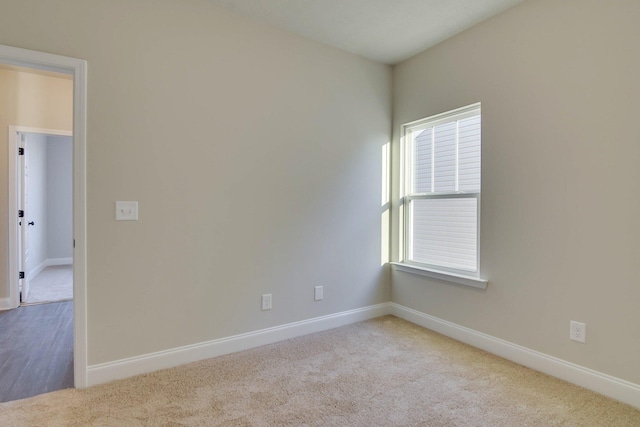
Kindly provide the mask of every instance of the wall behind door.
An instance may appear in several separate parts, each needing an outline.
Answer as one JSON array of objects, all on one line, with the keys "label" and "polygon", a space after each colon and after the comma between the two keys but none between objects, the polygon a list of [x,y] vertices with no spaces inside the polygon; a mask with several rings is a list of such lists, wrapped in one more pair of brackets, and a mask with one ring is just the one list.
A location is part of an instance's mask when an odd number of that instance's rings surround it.
[{"label": "wall behind door", "polygon": [[73,253],[73,230],[72,209],[73,205],[72,192],[72,164],[73,152],[72,137],[64,136],[54,136],[48,135],[47,140],[47,243],[48,258],[57,260],[71,258]]},{"label": "wall behind door", "polygon": [[[8,197],[7,193],[8,185],[8,125],[14,125],[72,131],[73,82],[71,76],[49,74],[44,75],[7,68],[0,68],[0,242],[8,242],[8,205]],[[8,245],[2,244],[0,248],[0,300],[9,297],[8,272]]]}]

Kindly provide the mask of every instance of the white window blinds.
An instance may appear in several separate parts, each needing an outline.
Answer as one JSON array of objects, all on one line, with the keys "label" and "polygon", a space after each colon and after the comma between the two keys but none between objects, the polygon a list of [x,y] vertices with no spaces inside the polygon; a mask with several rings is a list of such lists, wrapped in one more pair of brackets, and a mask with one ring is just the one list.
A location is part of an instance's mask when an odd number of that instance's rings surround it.
[{"label": "white window blinds", "polygon": [[411,204],[413,224],[412,249],[412,261],[444,267],[457,269],[475,271],[477,255],[476,247],[477,239],[477,203],[476,198],[439,198],[413,200]]}]

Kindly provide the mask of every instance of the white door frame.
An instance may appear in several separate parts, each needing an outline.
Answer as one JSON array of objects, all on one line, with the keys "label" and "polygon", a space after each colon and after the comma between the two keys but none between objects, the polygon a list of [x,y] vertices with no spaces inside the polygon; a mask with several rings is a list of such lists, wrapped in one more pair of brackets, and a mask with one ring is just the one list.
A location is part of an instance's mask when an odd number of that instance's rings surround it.
[{"label": "white door frame", "polygon": [[[73,136],[71,131],[10,125],[9,127],[8,144],[9,173],[8,182],[8,193],[9,201],[8,205],[9,233],[9,286],[10,304],[12,309],[18,307],[20,303],[20,285],[18,277],[19,270],[17,254],[20,249],[18,241],[21,237],[18,225],[19,218],[18,217],[18,189],[20,182],[21,168],[19,164],[18,150],[20,141],[18,139],[19,133],[32,133],[48,135],[65,136]],[[29,277],[23,280],[30,280]]]},{"label": "white door frame", "polygon": [[[74,334],[74,384],[76,388],[87,388],[87,312],[86,289],[87,278],[86,233],[86,143],[87,89],[87,62],[80,59],[0,45],[0,63],[11,65],[65,73],[73,76],[73,176],[73,228],[75,245],[73,254]],[[11,270],[16,254],[9,251],[9,274],[18,273]],[[15,227],[15,222],[6,225],[11,235]],[[11,291],[10,298],[12,302],[20,296]],[[16,205],[13,211],[9,205],[10,213],[17,214]],[[13,162],[9,161],[10,168]],[[10,150],[13,144],[9,144]],[[18,172],[13,170],[13,174]]]}]

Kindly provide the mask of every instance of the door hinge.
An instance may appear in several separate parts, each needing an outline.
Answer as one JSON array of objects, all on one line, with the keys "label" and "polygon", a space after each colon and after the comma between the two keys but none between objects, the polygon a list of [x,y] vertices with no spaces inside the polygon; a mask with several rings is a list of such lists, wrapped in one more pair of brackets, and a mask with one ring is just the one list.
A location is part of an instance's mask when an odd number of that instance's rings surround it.
[{"label": "door hinge", "polygon": [[20,147],[18,149],[18,155],[24,155],[24,148]]},{"label": "door hinge", "polygon": [[24,211],[22,210],[18,210],[18,217],[23,218],[24,216]]},{"label": "door hinge", "polygon": [[20,271],[19,274],[19,279],[24,279],[25,277],[25,273],[24,271]]}]

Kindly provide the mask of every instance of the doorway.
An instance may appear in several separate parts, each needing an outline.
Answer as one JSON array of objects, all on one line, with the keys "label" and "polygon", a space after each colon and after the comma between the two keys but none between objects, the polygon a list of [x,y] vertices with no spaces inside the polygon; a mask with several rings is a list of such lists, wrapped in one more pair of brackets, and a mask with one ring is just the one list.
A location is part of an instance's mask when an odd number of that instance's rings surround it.
[{"label": "doorway", "polygon": [[[63,303],[71,305],[73,313],[73,370],[74,386],[78,388],[88,387],[87,370],[87,357],[86,266],[86,122],[87,64],[84,60],[46,53],[0,45],[0,66],[21,67],[45,73],[49,72],[66,74],[72,79],[73,93],[73,142],[72,146],[73,158],[72,175],[73,189],[72,194],[73,264],[73,302]],[[17,258],[18,234],[16,225],[18,216],[18,197],[9,197],[7,213],[8,222],[5,229],[9,231],[8,239],[9,243],[8,259],[0,260],[7,263],[11,285],[6,289],[0,289],[0,306],[0,316],[17,311],[12,309],[20,305],[19,285],[14,287],[13,280],[19,280],[19,271]],[[9,161],[8,180],[17,179],[18,169],[15,162]],[[8,144],[9,151],[17,150],[17,145]],[[7,136],[7,128],[0,130]],[[10,151],[9,158],[15,158]],[[22,307],[19,309],[28,309],[34,307]],[[8,191],[16,187],[10,185]]]},{"label": "doorway", "polygon": [[16,143],[18,178],[15,183],[18,202],[18,217],[17,221],[18,245],[16,256],[20,270],[15,290],[19,296],[21,305],[68,301],[73,299],[73,281],[72,266],[73,262],[72,173],[72,137],[69,131],[56,131],[10,126],[10,143]]}]

